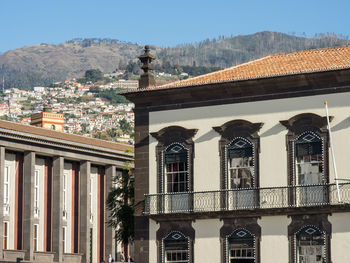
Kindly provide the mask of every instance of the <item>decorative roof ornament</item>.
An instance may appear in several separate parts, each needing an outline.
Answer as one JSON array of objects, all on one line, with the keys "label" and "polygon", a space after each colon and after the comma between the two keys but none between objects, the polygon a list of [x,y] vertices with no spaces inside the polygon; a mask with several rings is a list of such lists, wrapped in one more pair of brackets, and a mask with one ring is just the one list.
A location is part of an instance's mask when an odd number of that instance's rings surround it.
[{"label": "decorative roof ornament", "polygon": [[139,89],[151,89],[156,86],[155,85],[155,80],[153,75],[150,71],[152,70],[151,63],[155,58],[156,57],[151,54],[150,53],[150,46],[146,45],[144,50],[144,54],[138,57],[142,64],[141,68],[145,72],[140,76],[139,83]]}]

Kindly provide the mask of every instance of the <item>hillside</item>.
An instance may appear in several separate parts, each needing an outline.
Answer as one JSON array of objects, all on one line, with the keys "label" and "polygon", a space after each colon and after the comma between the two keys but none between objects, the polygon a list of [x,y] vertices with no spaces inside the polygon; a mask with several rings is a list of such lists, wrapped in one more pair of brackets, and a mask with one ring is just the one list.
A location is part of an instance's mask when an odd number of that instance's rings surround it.
[{"label": "hillside", "polygon": [[[75,77],[80,78],[86,70],[95,68],[107,73],[117,69],[124,69],[130,60],[136,60],[142,52],[143,46],[109,39],[75,39],[59,45],[40,44],[9,51],[0,55],[0,80],[4,75],[6,88],[14,87],[24,89],[28,89],[40,85],[48,85],[53,82]],[[151,46],[152,52],[157,57],[156,64],[189,65],[224,68],[272,54],[289,52],[301,50],[343,45],[349,45],[350,41],[333,35],[322,35],[312,38],[299,37],[285,34],[265,31],[254,34],[231,37],[220,36],[219,38],[210,40],[208,39],[197,43],[181,45],[167,48],[155,46]]]}]

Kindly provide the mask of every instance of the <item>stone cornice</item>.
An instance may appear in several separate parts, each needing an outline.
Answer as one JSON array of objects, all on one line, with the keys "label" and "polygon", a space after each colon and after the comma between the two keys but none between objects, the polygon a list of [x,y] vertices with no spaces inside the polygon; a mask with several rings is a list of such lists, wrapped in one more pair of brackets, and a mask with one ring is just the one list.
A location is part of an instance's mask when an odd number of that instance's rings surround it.
[{"label": "stone cornice", "polygon": [[290,75],[252,80],[232,81],[234,82],[205,84],[196,86],[182,87],[167,89],[163,89],[132,93],[122,94],[128,99],[135,103],[135,111],[156,111],[177,109],[206,106],[219,105],[237,103],[267,100],[305,96],[310,96],[324,94],[329,94],[350,91],[350,69],[342,69],[340,70],[302,74]]},{"label": "stone cornice", "polygon": [[46,137],[38,135],[34,135],[16,131],[0,128],[0,139],[3,138],[19,141],[30,144],[38,144],[44,146],[42,147],[49,146],[60,148],[63,150],[76,151],[80,152],[84,154],[92,154],[96,155],[113,157],[119,159],[126,161],[133,161],[133,154],[116,150],[95,146],[81,144],[76,142],[72,142],[58,139]]}]

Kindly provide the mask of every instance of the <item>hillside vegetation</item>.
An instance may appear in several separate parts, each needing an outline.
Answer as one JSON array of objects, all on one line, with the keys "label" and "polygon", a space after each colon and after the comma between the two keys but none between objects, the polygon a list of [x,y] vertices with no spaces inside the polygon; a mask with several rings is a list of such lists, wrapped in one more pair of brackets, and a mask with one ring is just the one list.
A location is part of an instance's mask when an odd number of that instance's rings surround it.
[{"label": "hillside vegetation", "polygon": [[[60,81],[71,78],[81,78],[87,69],[98,69],[105,73],[112,72],[116,69],[126,69],[130,61],[136,62],[138,57],[142,52],[143,46],[109,39],[75,39],[59,45],[40,44],[9,51],[0,55],[0,80],[4,75],[6,88],[14,87],[24,89],[29,89],[35,86],[48,85],[56,81]],[[339,37],[332,34],[316,36],[312,38],[301,37],[280,33],[266,31],[254,34],[231,37],[220,36],[220,38],[165,48],[151,45],[152,52],[157,58],[154,64],[154,68],[162,69],[167,68],[173,71],[179,64],[184,71],[187,66],[225,68],[265,56],[271,54],[281,53],[334,46],[350,45],[350,41],[343,37]]]}]

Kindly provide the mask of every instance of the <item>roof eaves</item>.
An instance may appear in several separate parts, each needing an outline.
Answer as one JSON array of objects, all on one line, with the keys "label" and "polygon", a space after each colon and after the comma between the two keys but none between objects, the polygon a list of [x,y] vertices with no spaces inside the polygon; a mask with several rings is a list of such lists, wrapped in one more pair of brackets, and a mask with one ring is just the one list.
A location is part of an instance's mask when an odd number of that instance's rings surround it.
[{"label": "roof eaves", "polygon": [[169,84],[171,86],[162,86],[151,89],[140,89],[136,91],[132,91],[120,93],[121,94],[133,94],[163,90],[169,90],[174,89],[191,87],[195,87],[203,85],[218,84],[222,84],[234,82],[238,82],[251,80],[255,80],[272,78],[277,77],[292,76],[296,75],[316,73],[323,72],[327,72],[348,69],[350,69],[350,64],[349,66],[339,67],[335,67],[331,68],[314,70],[306,71],[291,72],[278,74],[264,75],[252,77],[245,78],[241,78],[222,80],[210,81],[204,82],[192,83],[185,85],[172,86]]},{"label": "roof eaves", "polygon": [[35,139],[39,139],[56,143],[70,146],[74,146],[82,148],[86,148],[94,150],[102,151],[111,153],[124,155],[132,157],[133,155],[134,154],[125,151],[114,149],[99,146],[95,146],[88,144],[79,143],[62,139],[55,138],[24,132],[14,130],[10,129],[0,128],[0,132],[2,132],[19,136]]}]

